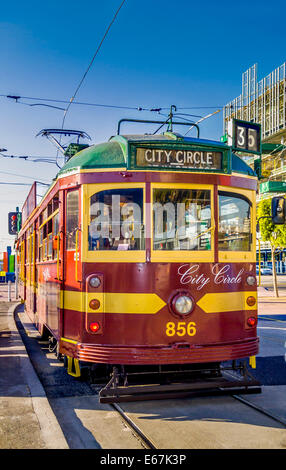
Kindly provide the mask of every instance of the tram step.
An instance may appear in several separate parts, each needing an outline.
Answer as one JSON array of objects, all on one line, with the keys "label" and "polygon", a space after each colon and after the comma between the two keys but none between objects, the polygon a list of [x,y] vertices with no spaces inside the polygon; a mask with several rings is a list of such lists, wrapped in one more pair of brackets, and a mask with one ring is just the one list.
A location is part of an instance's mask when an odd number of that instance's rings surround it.
[{"label": "tram step", "polygon": [[157,399],[179,398],[193,395],[235,393],[260,393],[261,391],[260,383],[256,380],[234,380],[232,381],[221,378],[222,379],[209,380],[190,383],[176,383],[165,385],[154,384],[150,385],[125,386],[109,387],[107,386],[100,390],[99,395],[99,399],[100,403],[113,403]]}]

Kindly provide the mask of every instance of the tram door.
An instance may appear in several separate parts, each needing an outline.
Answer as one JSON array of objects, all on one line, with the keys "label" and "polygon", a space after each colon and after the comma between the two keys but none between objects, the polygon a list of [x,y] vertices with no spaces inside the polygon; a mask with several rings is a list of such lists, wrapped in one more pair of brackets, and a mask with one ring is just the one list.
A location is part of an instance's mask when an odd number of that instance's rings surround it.
[{"label": "tram door", "polygon": [[31,267],[30,266],[31,271],[30,276],[32,291],[31,301],[32,303],[31,307],[34,314],[35,315],[37,311],[37,306],[36,299],[37,301],[36,290],[37,286],[37,282],[36,255],[36,231],[34,226],[32,232],[30,241],[31,247],[31,259],[30,263]]},{"label": "tram door", "polygon": [[64,314],[63,321],[63,335],[67,335],[71,339],[74,335],[70,329],[71,327],[71,322],[67,322],[65,311],[71,309],[70,298],[66,292],[72,290],[81,290],[81,278],[82,274],[81,261],[81,238],[80,215],[80,203],[81,198],[80,193],[80,188],[66,191],[65,218],[65,238],[63,241],[65,244],[64,254],[65,252],[64,260],[63,303]]}]

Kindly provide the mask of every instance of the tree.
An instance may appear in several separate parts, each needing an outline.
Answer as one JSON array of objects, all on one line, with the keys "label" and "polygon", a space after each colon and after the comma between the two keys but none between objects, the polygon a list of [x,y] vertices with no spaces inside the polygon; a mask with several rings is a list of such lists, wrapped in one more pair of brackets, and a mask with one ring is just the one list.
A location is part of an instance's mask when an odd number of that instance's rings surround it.
[{"label": "tree", "polygon": [[277,276],[276,271],[275,254],[281,249],[286,248],[286,225],[273,225],[271,218],[262,218],[260,221],[259,218],[262,217],[271,216],[271,198],[269,199],[265,199],[260,201],[258,206],[257,215],[259,222],[262,240],[270,242],[271,252],[272,265],[273,269],[273,284],[275,296],[278,297]]}]

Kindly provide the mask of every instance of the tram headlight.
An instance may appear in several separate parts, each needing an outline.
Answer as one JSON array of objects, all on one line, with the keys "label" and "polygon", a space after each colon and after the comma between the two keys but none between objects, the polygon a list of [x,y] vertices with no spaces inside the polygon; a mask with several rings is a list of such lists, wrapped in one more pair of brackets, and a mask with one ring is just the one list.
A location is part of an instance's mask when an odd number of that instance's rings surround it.
[{"label": "tram headlight", "polygon": [[172,305],[176,313],[183,315],[187,315],[188,314],[193,310],[194,304],[194,303],[190,296],[189,296],[185,294],[184,294],[176,296],[173,300]]},{"label": "tram headlight", "polygon": [[256,284],[256,278],[254,276],[250,275],[248,277],[247,275],[246,281],[248,285],[252,286]]},{"label": "tram headlight", "polygon": [[94,276],[90,278],[89,283],[91,287],[96,288],[100,286],[101,282],[100,278],[96,276]]}]

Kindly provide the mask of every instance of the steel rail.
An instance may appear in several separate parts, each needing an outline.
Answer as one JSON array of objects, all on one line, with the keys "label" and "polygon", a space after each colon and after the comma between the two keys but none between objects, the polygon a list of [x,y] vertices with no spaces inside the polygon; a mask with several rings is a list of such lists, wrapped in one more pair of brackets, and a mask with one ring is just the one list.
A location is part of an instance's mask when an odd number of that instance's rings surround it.
[{"label": "steel rail", "polygon": [[109,405],[116,410],[126,422],[132,430],[136,432],[136,433],[139,437],[149,449],[157,449],[157,448],[153,442],[143,433],[133,421],[132,419],[128,417],[124,411],[118,404],[114,403]]},{"label": "steel rail", "polygon": [[286,427],[286,419],[280,418],[274,414],[271,413],[267,411],[263,408],[250,402],[244,398],[238,395],[232,395],[234,398],[248,406],[262,413],[272,419],[278,422]]},{"label": "steel rail", "polygon": [[[239,395],[235,394],[230,395],[237,400],[257,411],[258,411],[272,419],[276,421],[285,426],[286,426],[286,420],[277,416],[276,415],[269,412],[262,407],[259,406],[252,403]],[[231,372],[227,371],[226,374],[229,375],[234,376]]]}]

